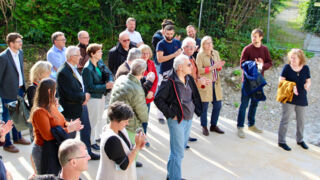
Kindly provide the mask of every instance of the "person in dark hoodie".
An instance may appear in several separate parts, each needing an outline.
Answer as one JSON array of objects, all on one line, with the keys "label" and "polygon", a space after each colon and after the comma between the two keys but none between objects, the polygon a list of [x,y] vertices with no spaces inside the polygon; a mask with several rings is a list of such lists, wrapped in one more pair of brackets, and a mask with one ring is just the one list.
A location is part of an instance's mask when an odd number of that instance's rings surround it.
[{"label": "person in dark hoodie", "polygon": [[108,64],[109,68],[114,76],[115,76],[116,73],[118,69],[118,67],[126,61],[128,53],[131,48],[136,47],[136,45],[131,42],[130,43],[130,38],[128,33],[124,31],[119,34],[119,41],[116,46],[112,48],[109,52],[108,57]]},{"label": "person in dark hoodie", "polygon": [[79,44],[77,45],[80,49],[81,58],[80,59],[79,63],[77,67],[80,73],[82,72],[82,70],[84,67],[89,58],[89,56],[86,51],[87,48],[89,44],[90,37],[88,32],[83,30],[78,32],[78,36]]},{"label": "person in dark hoodie", "polygon": [[172,179],[181,179],[181,163],[184,156],[184,150],[188,142],[193,116],[195,112],[200,117],[202,110],[202,105],[200,95],[197,88],[196,83],[191,75],[191,69],[192,65],[190,61],[188,56],[184,55],[178,55],[174,60],[173,69],[169,71],[167,75],[162,82],[157,93],[154,101],[159,110],[162,112],[167,119],[167,123],[169,128],[170,136],[170,151],[169,160],[167,166],[167,178]]}]

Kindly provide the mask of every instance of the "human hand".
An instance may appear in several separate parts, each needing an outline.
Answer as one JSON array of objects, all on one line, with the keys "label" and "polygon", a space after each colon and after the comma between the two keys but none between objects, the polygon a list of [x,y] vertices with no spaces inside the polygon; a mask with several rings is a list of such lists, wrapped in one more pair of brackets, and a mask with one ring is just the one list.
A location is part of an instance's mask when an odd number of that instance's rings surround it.
[{"label": "human hand", "polygon": [[305,83],[304,86],[305,90],[307,91],[311,90],[310,89],[311,84],[309,83]]},{"label": "human hand", "polygon": [[139,133],[135,135],[135,145],[138,150],[142,149],[144,146],[146,142],[146,136],[142,131],[140,132]]},{"label": "human hand", "polygon": [[149,91],[146,97],[148,99],[152,99],[153,97],[153,92],[151,91]]},{"label": "human hand", "polygon": [[206,86],[210,84],[211,82],[211,80],[210,79],[205,77],[201,77],[199,80],[200,84]]},{"label": "human hand", "polygon": [[176,115],[173,119],[173,120],[177,120],[177,116]]},{"label": "human hand", "polygon": [[297,96],[299,95],[297,88],[297,86],[294,86],[293,89],[294,94]]},{"label": "human hand", "polygon": [[78,117],[76,120],[72,121],[72,120],[70,121],[68,126],[67,127],[69,133],[71,132],[78,131],[82,129],[83,129],[84,126],[82,125],[80,120]]},{"label": "human hand", "polygon": [[2,121],[3,123],[1,124],[0,131],[0,138],[1,136],[0,141],[0,142],[4,142],[5,140],[5,135],[11,131],[13,127],[13,122],[12,120],[8,120],[7,123],[5,123]]},{"label": "human hand", "polygon": [[106,83],[106,89],[112,89],[113,87],[114,82],[113,84],[113,82],[110,82]]},{"label": "human hand", "polygon": [[174,38],[175,39],[179,40],[180,42],[181,36],[181,35],[176,34]]},{"label": "human hand", "polygon": [[155,78],[155,73],[153,72],[149,72],[147,75],[146,79],[149,81],[154,82]]},{"label": "human hand", "polygon": [[82,105],[86,105],[90,98],[90,94],[89,93],[85,93],[85,98],[86,96],[85,100]]}]

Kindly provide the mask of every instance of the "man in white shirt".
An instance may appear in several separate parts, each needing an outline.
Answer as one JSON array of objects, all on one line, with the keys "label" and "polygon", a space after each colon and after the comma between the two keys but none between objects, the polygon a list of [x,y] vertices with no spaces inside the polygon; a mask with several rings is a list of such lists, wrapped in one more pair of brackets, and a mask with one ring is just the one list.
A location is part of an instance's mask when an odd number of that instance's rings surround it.
[{"label": "man in white shirt", "polygon": [[131,42],[135,43],[137,47],[138,47],[143,44],[145,43],[143,41],[141,35],[139,32],[135,31],[136,25],[136,19],[135,19],[131,17],[129,17],[126,22],[126,27],[128,28],[124,31],[127,32],[129,34],[130,40]]}]

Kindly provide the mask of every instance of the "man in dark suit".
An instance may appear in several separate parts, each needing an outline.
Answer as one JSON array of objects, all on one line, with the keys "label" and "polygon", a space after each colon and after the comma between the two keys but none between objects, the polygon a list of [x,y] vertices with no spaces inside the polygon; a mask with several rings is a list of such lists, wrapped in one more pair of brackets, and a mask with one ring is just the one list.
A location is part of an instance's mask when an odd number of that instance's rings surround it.
[{"label": "man in dark suit", "polygon": [[[8,110],[5,105],[10,102],[17,100],[17,95],[23,96],[25,89],[25,84],[23,68],[23,51],[21,50],[22,46],[22,36],[18,33],[9,33],[6,38],[6,43],[7,41],[8,48],[0,54],[0,95],[3,106],[3,110],[2,117],[4,122],[7,122],[10,118]],[[27,145],[31,143],[22,137],[20,131],[19,133],[15,127],[12,130],[13,140],[15,144],[22,144]],[[5,139],[4,150],[10,152],[16,153],[19,152],[19,149],[13,145],[10,139],[10,133],[8,133]]]},{"label": "man in dark suit", "polygon": [[[101,159],[99,155],[92,153],[91,148],[90,136],[91,132],[91,128],[89,120],[88,112],[86,104],[90,98],[90,94],[85,92],[82,76],[78,73],[77,66],[81,57],[80,50],[77,46],[69,46],[66,51],[66,56],[67,60],[59,69],[57,75],[57,87],[59,98],[59,102],[64,109],[62,113],[67,120],[70,121],[79,118],[84,126],[84,127],[80,132],[80,137],[82,141],[86,144],[88,152],[92,160],[96,160]],[[75,137],[76,133],[69,135]]]}]

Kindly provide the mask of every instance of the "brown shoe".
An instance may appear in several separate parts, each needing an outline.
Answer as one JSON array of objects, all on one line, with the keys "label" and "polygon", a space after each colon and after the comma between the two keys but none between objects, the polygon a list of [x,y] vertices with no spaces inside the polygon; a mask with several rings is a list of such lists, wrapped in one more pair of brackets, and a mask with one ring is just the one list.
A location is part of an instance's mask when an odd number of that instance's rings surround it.
[{"label": "brown shoe", "polygon": [[16,146],[12,145],[5,147],[3,147],[4,150],[12,153],[18,153],[19,151],[19,150]]},{"label": "brown shoe", "polygon": [[215,132],[219,134],[224,134],[224,130],[223,132],[218,126],[210,126],[210,130],[211,132]]},{"label": "brown shoe", "polygon": [[18,144],[27,145],[31,144],[31,142],[22,137],[22,138],[17,141],[14,141],[14,144]]},{"label": "brown shoe", "polygon": [[202,132],[204,136],[208,136],[209,135],[209,131],[208,131],[207,127],[202,126]]}]

